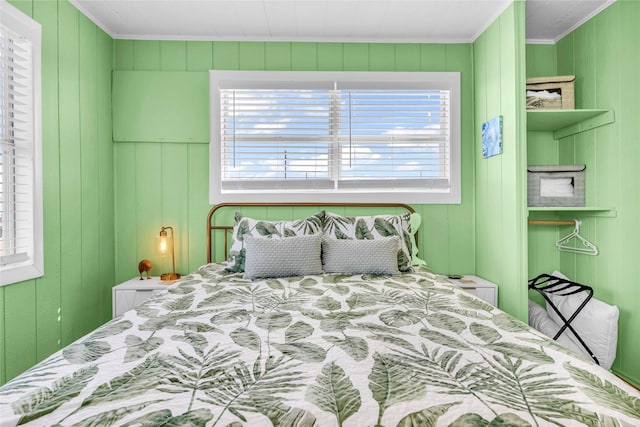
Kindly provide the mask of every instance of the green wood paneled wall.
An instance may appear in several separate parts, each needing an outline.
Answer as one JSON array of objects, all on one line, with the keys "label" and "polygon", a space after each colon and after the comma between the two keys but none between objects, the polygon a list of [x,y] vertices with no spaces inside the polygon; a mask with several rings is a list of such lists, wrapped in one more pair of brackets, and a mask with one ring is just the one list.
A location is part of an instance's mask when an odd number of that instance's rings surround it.
[{"label": "green wood paneled wall", "polygon": [[[551,257],[540,247],[544,241],[552,245],[559,234],[567,234],[570,229],[550,231],[530,230],[530,241],[540,242],[537,259],[530,257],[530,275],[548,271],[555,257],[553,268],[558,268],[570,277],[594,287],[596,297],[619,307],[620,313],[617,356],[612,370],[635,384],[640,386],[640,316],[638,312],[640,267],[637,246],[640,239],[640,193],[637,188],[640,181],[640,146],[637,139],[640,134],[640,82],[637,75],[640,65],[640,32],[637,27],[640,20],[640,1],[619,0],[557,43],[555,56],[547,60],[548,67],[557,66],[557,74],[575,74],[576,108],[606,108],[615,110],[615,123],[550,143],[550,135],[543,143],[545,147],[530,153],[530,161],[558,161],[563,164],[586,163],[586,205],[616,207],[617,217],[582,217],[583,225],[580,232],[599,247],[600,253],[595,257],[557,252]],[[543,58],[549,53],[537,45],[527,47],[527,55]]]},{"label": "green wood paneled wall", "polygon": [[[475,166],[476,208],[476,273],[480,276],[499,284],[499,307],[526,322],[527,316],[526,262],[527,258],[526,221],[526,165],[524,91],[525,76],[524,39],[524,2],[514,2],[500,16],[474,43],[475,119],[477,130],[474,154]],[[480,124],[498,115],[503,115],[503,154],[486,159],[482,158]]]},{"label": "green wood paneled wall", "polygon": [[[400,44],[336,43],[146,41],[116,40],[114,51],[115,64],[113,93],[115,162],[116,279],[120,281],[136,276],[138,260],[148,257],[154,265],[153,274],[158,274],[170,268],[168,260],[159,258],[155,253],[154,240],[162,225],[172,225],[177,231],[176,267],[181,272],[190,272],[205,262],[205,225],[208,209],[208,105],[202,106],[202,99],[208,100],[208,69],[286,70],[461,71],[462,98],[462,205],[423,205],[415,207],[423,216],[424,237],[420,242],[421,254],[435,271],[446,273],[471,273],[475,271],[474,230],[474,154],[472,48],[469,44]],[[309,212],[301,210],[296,212],[256,211],[255,216],[299,216]],[[140,99],[151,96],[156,102],[145,104],[148,111],[140,112]],[[149,93],[160,84],[167,88],[164,94]],[[187,116],[196,129],[183,125],[181,117]],[[132,81],[146,79],[147,85],[133,85]],[[181,96],[181,88],[186,88],[193,96]],[[174,116],[165,114],[170,107],[177,112]],[[203,140],[192,135],[207,135]]]},{"label": "green wood paneled wall", "polygon": [[0,288],[0,385],[47,356],[111,318],[111,287],[114,282],[114,227],[113,150],[111,136],[111,95],[112,39],[65,0],[54,1],[40,0],[12,1],[10,2],[42,25],[42,88],[44,247],[45,277]]}]

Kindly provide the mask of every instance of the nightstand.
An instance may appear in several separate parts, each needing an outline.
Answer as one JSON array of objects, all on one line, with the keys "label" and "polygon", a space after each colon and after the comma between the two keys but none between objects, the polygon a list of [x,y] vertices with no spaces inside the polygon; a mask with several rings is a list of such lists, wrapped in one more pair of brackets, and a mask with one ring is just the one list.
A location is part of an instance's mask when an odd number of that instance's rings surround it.
[{"label": "nightstand", "polygon": [[497,285],[493,283],[474,275],[466,275],[459,279],[453,279],[445,276],[448,281],[470,293],[471,293],[482,299],[497,308],[498,294],[498,289]]},{"label": "nightstand", "polygon": [[118,316],[140,304],[155,295],[158,290],[166,289],[168,285],[176,281],[167,282],[165,281],[161,282],[159,277],[153,277],[150,279],[141,280],[137,277],[112,287],[112,311],[113,317]]}]

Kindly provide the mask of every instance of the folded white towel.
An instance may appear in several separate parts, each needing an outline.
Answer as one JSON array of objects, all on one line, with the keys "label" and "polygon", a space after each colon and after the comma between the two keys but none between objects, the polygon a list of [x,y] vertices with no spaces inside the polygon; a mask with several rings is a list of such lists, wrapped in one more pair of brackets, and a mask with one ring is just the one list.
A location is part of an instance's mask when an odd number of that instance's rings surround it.
[{"label": "folded white towel", "polygon": [[540,197],[574,197],[575,193],[574,194],[573,178],[540,178]]},{"label": "folded white towel", "polygon": [[546,90],[534,91],[535,90],[530,90],[526,92],[526,96],[529,97],[535,97],[547,99],[557,99],[561,98],[561,94],[554,92],[550,92]]}]

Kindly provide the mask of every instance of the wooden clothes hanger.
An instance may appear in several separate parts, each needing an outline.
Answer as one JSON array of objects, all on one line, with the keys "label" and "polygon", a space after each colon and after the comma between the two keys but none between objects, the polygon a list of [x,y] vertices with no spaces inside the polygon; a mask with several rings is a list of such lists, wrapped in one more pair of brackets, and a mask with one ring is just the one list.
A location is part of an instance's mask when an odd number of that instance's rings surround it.
[{"label": "wooden clothes hanger", "polygon": [[[581,221],[577,219],[574,220],[575,226],[573,232],[566,236],[560,239],[556,243],[556,248],[561,251],[586,254],[594,256],[598,254],[598,250],[596,246],[580,235],[579,232]],[[580,244],[572,245],[570,243],[573,238],[578,240]]]}]

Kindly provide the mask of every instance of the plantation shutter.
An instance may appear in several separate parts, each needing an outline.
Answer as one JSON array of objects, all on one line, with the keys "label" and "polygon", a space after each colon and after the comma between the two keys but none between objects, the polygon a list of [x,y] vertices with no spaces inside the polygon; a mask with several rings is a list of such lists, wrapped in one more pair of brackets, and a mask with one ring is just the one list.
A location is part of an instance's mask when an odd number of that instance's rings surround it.
[{"label": "plantation shutter", "polygon": [[[35,74],[39,80],[39,59],[40,27],[35,22],[7,7],[4,11],[0,27],[0,270],[3,284],[34,277],[41,275],[42,266],[41,241],[41,214],[37,215],[36,203],[41,194],[35,183],[41,176],[36,169],[39,165],[36,153],[36,114],[36,87]],[[16,276],[13,270],[21,267],[27,267],[31,273]]]},{"label": "plantation shutter", "polygon": [[340,187],[373,187],[377,188],[416,187],[448,188],[450,173],[450,118],[449,114],[450,102],[449,91],[443,90],[346,90],[341,93],[342,118],[340,132],[341,172]]},{"label": "plantation shutter", "polygon": [[266,188],[276,189],[315,188],[329,188],[332,163],[329,154],[332,142],[331,94],[326,90],[264,89],[227,89],[220,92],[221,114],[221,151],[223,188],[229,190],[257,189]]},{"label": "plantation shutter", "polygon": [[228,71],[210,71],[211,96],[210,203],[225,201],[285,200],[306,201],[365,200],[423,203],[460,203],[460,144],[459,73]]}]

